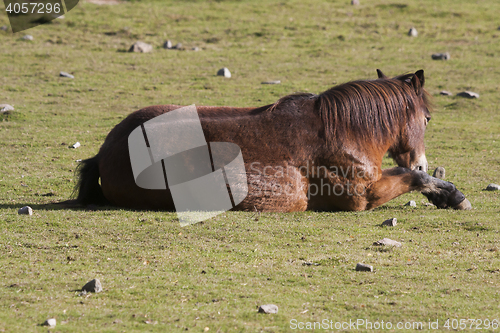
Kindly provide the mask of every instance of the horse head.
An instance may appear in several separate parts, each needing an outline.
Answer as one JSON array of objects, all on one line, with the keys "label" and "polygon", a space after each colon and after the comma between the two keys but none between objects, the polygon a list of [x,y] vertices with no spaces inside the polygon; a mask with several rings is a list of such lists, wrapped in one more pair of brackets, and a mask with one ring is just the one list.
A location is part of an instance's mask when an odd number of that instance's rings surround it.
[{"label": "horse head", "polygon": [[[431,118],[429,110],[429,102],[427,97],[427,93],[424,89],[425,78],[423,70],[419,70],[413,74],[402,75],[394,78],[393,80],[399,80],[408,92],[408,101],[405,107],[408,114],[413,115],[407,118],[406,126],[402,129],[398,139],[389,149],[389,154],[400,167],[404,167],[413,170],[419,170],[427,172],[428,165],[425,153],[424,137],[426,128]],[[389,79],[379,70],[377,70],[379,79]]]}]

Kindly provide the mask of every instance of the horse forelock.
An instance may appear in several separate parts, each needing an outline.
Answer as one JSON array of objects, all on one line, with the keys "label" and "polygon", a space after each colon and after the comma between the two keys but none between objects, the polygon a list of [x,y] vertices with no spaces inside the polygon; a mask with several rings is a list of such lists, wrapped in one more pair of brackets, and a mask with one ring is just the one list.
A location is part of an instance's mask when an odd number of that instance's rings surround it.
[{"label": "horse forelock", "polygon": [[332,88],[317,96],[316,107],[324,123],[327,141],[340,140],[351,138],[361,138],[373,144],[379,145],[388,139],[395,139],[406,128],[405,124],[414,119],[421,101],[424,103],[425,107],[430,108],[429,99],[424,89],[422,96],[417,96],[413,88],[408,84],[404,82],[405,76],[392,79],[380,79],[369,81],[352,81]]}]

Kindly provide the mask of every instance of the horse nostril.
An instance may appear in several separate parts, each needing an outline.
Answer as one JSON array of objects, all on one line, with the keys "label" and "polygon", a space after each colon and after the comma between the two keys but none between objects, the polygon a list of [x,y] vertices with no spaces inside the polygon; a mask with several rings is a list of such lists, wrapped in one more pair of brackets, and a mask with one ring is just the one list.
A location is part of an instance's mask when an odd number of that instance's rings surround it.
[{"label": "horse nostril", "polygon": [[423,167],[422,166],[418,166],[417,169],[417,170],[422,171]]}]

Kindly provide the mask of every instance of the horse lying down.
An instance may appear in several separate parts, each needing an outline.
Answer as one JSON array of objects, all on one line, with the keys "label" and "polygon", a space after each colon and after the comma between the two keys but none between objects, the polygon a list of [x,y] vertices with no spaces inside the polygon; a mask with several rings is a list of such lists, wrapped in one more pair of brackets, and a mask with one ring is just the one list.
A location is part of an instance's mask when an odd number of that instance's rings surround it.
[{"label": "horse lying down", "polygon": [[[216,107],[202,106],[196,107],[195,115],[201,125],[202,139],[210,143],[231,143],[240,150],[242,167],[239,183],[230,185],[225,174],[224,191],[245,193],[238,200],[232,199],[234,210],[286,212],[310,210],[343,210],[356,211],[372,209],[408,192],[419,191],[439,208],[470,209],[472,205],[453,184],[427,175],[428,165],[425,155],[424,134],[431,117],[423,70],[390,78],[377,69],[379,79],[344,83],[319,94],[296,94],[283,97],[273,104],[255,108]],[[111,130],[97,155],[80,163],[77,199],[65,202],[77,205],[111,205],[135,209],[160,210],[175,210],[173,189],[179,182],[174,183],[164,160],[156,159],[156,173],[165,177],[149,180],[149,186],[140,185],[134,165],[134,156],[141,153],[132,152],[131,143],[136,134],[144,141],[144,158],[153,163],[153,142],[148,142],[148,130],[145,126],[150,120],[181,108],[177,105],[161,105],[147,107],[132,113]],[[382,159],[387,152],[399,166],[381,170]],[[173,131],[161,133],[165,139],[183,132],[174,130],[183,124],[167,123]],[[210,171],[217,169],[212,158],[208,163]],[[156,138],[155,145],[161,149],[163,140]],[[197,151],[192,149],[185,159],[191,158]],[[181,171],[192,167],[184,166]]]}]

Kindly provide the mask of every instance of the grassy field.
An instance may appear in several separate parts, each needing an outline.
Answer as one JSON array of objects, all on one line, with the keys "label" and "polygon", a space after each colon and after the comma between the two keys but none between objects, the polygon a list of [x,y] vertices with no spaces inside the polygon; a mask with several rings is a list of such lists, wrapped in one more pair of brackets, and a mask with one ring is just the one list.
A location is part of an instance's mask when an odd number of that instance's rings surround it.
[{"label": "grassy field", "polygon": [[[82,2],[63,19],[16,34],[0,31],[0,103],[12,104],[16,111],[0,115],[0,332],[45,332],[48,328],[37,326],[53,316],[59,322],[50,332],[242,332],[294,332],[293,323],[329,320],[342,323],[362,319],[395,323],[424,322],[423,331],[429,331],[428,322],[438,322],[441,331],[447,319],[465,319],[483,319],[478,327],[487,328],[485,319],[500,321],[500,192],[484,191],[488,183],[500,183],[500,27],[498,1],[362,0],[360,6],[351,6],[349,1],[135,1],[107,7]],[[423,204],[426,199],[419,193],[408,194],[370,212],[308,212],[287,214],[231,212],[189,227],[180,227],[174,213],[124,210],[110,207],[96,210],[62,210],[49,203],[69,199],[74,186],[77,160],[93,156],[112,127],[137,108],[158,104],[258,106],[268,104],[287,94],[300,91],[318,93],[348,80],[376,78],[376,67],[391,76],[424,68],[427,88],[436,107],[425,138],[430,168],[445,166],[447,177],[471,200],[473,211],[440,210]],[[80,297],[77,290],[92,278],[100,278],[104,292]],[[153,44],[153,53],[141,54],[124,52],[137,40]],[[439,95],[441,89],[456,93],[469,89],[480,94],[479,100]],[[402,242],[402,248],[378,248],[371,243],[385,237]],[[278,315],[257,314],[258,304],[278,304]],[[185,50],[165,50],[160,47],[166,39],[183,44]],[[358,261],[375,266],[373,273],[353,271]],[[229,67],[233,76],[230,80],[214,75],[220,67]],[[450,61],[432,61],[431,53],[450,52]],[[23,205],[32,205],[35,214],[30,217],[16,214]],[[383,220],[398,217],[398,225],[390,229],[379,226]],[[412,25],[420,32],[417,38],[406,36]],[[0,25],[9,25],[1,4]],[[265,80],[282,80],[281,85],[261,85]],[[76,79],[58,77],[61,70],[71,73]],[[403,207],[408,200],[416,200],[417,208]],[[33,41],[21,40],[23,34],[32,34]],[[67,149],[78,140],[82,145],[77,149]],[[338,331],[334,327],[316,331]]]}]

